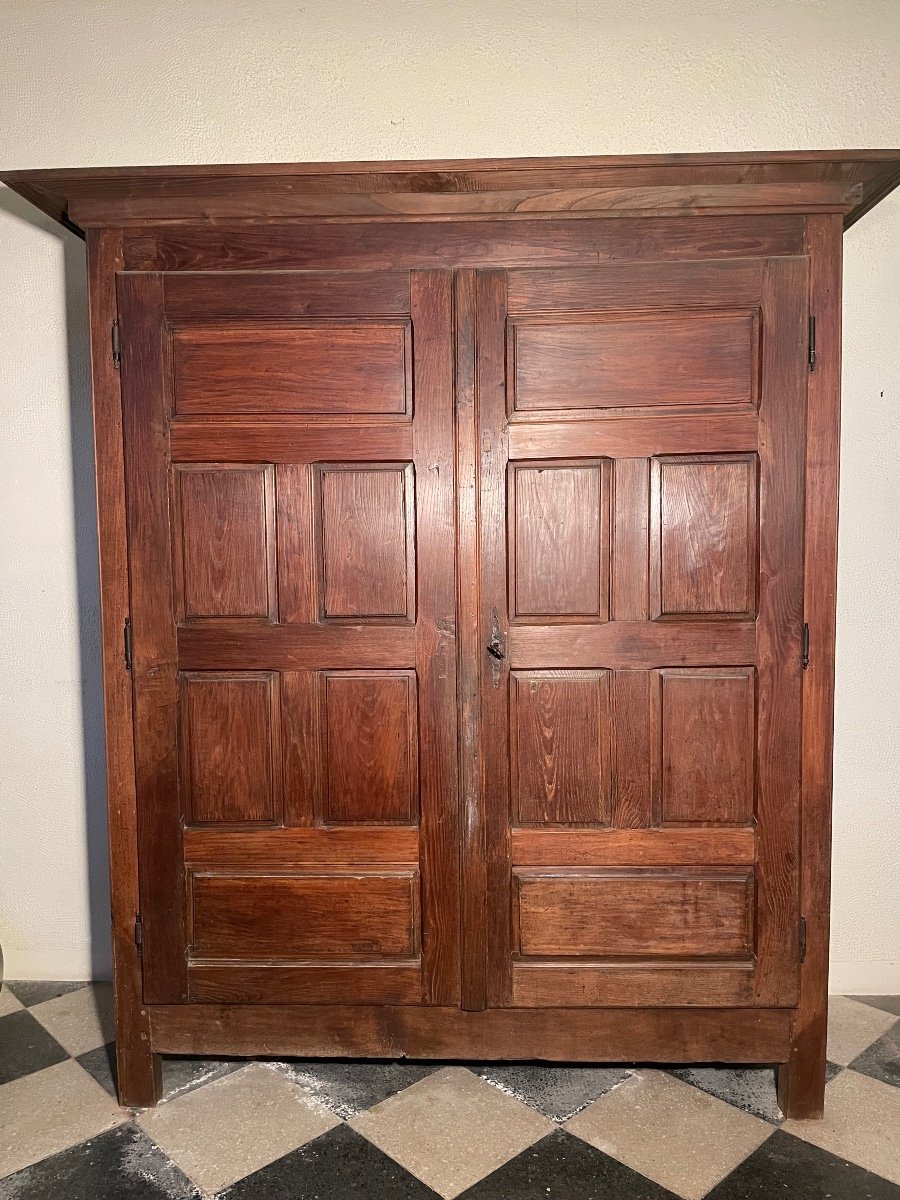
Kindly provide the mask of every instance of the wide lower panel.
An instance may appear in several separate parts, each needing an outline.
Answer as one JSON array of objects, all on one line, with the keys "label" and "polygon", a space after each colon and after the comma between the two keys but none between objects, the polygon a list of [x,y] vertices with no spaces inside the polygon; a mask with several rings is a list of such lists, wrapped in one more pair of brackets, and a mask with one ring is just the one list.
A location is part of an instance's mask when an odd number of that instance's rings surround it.
[{"label": "wide lower panel", "polygon": [[786,1061],[790,1053],[791,1009],[714,1008],[498,1009],[474,1012],[448,1007],[193,1004],[149,1006],[152,1047],[155,1052],[179,1055],[337,1057],[368,1057],[477,1060],[481,1059],[595,1062],[693,1062],[769,1063]]}]

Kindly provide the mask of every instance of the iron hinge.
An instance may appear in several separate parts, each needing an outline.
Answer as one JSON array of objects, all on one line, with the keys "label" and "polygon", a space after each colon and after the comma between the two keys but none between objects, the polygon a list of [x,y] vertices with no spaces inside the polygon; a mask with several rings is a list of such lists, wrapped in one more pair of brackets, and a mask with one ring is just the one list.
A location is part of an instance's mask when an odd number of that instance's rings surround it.
[{"label": "iron hinge", "polygon": [[131,671],[133,664],[133,643],[132,626],[130,618],[125,617],[123,632],[124,654],[124,659],[126,670]]},{"label": "iron hinge", "polygon": [[803,963],[805,961],[807,949],[807,922],[805,917],[800,917],[798,934],[800,962]]},{"label": "iron hinge", "polygon": [[140,913],[135,915],[134,924],[134,941],[139,954],[142,952],[143,937],[142,930],[142,917]]},{"label": "iron hinge", "polygon": [[816,335],[816,318],[810,314],[808,326],[808,365],[810,371],[815,371],[817,360]]},{"label": "iron hinge", "polygon": [[805,671],[809,664],[810,640],[810,633],[808,623],[804,623],[802,634],[802,666]]},{"label": "iron hinge", "polygon": [[111,346],[113,366],[118,370],[121,363],[121,354],[120,331],[119,320],[115,319],[112,324],[111,329]]}]

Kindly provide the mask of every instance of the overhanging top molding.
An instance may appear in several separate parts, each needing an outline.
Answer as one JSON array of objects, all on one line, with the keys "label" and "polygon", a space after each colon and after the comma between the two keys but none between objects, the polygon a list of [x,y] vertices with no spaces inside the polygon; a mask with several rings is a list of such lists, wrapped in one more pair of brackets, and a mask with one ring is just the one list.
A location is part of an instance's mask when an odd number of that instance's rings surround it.
[{"label": "overhanging top molding", "polygon": [[842,150],[586,157],[431,160],[416,161],[91,168],[0,172],[0,180],[55,219],[80,233],[91,227],[172,223],[233,224],[294,220],[391,221],[579,216],[721,213],[839,212],[848,226],[900,184],[900,150]]}]

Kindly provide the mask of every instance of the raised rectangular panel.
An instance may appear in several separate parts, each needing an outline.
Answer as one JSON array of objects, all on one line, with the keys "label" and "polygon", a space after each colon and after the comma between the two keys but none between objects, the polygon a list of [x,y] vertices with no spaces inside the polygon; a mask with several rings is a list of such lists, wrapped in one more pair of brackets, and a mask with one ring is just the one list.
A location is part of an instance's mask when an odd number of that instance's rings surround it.
[{"label": "raised rectangular panel", "polygon": [[521,825],[543,825],[566,824],[602,825],[609,824],[609,673],[605,671],[535,671],[510,674],[511,771],[515,822]]},{"label": "raised rectangular panel", "polygon": [[755,312],[698,311],[677,313],[667,312],[633,314],[601,313],[564,320],[546,318],[520,319],[511,324],[515,412],[691,405],[750,406],[756,402],[758,320]]},{"label": "raised rectangular panel", "polygon": [[605,620],[608,614],[609,540],[608,490],[605,480],[608,465],[602,460],[576,460],[564,462],[529,462],[511,465],[509,476],[509,588],[513,618],[579,618]]},{"label": "raised rectangular panel", "polygon": [[215,823],[222,824],[274,822],[280,814],[280,748],[278,675],[273,672],[194,672],[180,675],[181,769],[184,818],[188,824]]},{"label": "raised rectangular panel", "polygon": [[174,571],[178,617],[182,619],[231,617],[275,617],[275,577],[274,500],[273,467],[263,465],[177,464],[174,469]]},{"label": "raised rectangular panel", "polygon": [[280,327],[265,324],[176,328],[173,337],[175,409],[179,415],[203,414],[274,413],[345,416],[357,414],[404,415],[409,409],[408,320],[320,322]]},{"label": "raised rectangular panel", "polygon": [[515,872],[518,897],[518,952],[527,957],[748,958],[752,943],[752,875],[748,872],[729,874],[684,870],[673,872],[606,870],[576,872],[553,869]]},{"label": "raised rectangular panel", "polygon": [[702,669],[667,669],[659,672],[658,690],[660,750],[657,815],[661,824],[707,823],[746,824],[752,820],[754,807],[755,753],[755,670],[751,667]]},{"label": "raised rectangular panel", "polygon": [[332,824],[398,822],[414,822],[418,816],[416,679],[414,670],[326,672],[322,676],[322,724],[325,740],[325,793],[321,819]]},{"label": "raised rectangular panel", "polygon": [[192,876],[193,959],[261,959],[272,961],[306,959],[351,960],[410,958],[418,953],[418,873],[411,871],[382,874],[359,871],[296,875],[196,874]]},{"label": "raised rectangular panel", "polygon": [[689,616],[753,617],[756,609],[757,548],[757,457],[750,454],[733,456],[689,456],[652,459],[651,480],[651,606],[653,618]]},{"label": "raised rectangular panel", "polygon": [[415,542],[414,477],[412,464],[325,465],[317,468],[320,616],[326,618],[415,619]]}]

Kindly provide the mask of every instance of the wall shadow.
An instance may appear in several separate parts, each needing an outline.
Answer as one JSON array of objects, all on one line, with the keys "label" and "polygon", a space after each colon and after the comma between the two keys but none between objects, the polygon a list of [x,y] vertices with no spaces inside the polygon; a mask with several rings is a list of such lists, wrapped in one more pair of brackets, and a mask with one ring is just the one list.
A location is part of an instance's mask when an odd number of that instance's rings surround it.
[{"label": "wall shadow", "polygon": [[92,979],[111,978],[111,958],[104,723],[100,630],[98,553],[85,246],[82,241],[7,188],[0,188],[0,212],[55,236],[62,244],[65,276],[65,320],[67,353],[70,444],[80,667],[80,692],[84,788],[84,823],[87,854]]}]

